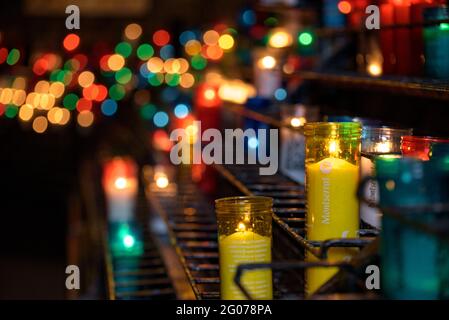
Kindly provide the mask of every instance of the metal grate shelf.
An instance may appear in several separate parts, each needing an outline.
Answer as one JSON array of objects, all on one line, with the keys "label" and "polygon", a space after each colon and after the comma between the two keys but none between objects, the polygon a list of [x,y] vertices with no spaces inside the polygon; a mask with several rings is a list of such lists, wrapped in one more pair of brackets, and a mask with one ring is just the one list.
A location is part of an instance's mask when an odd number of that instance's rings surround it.
[{"label": "metal grate shelf", "polygon": [[139,217],[134,223],[141,231],[141,239],[143,246],[143,253],[136,255],[131,255],[120,253],[113,253],[109,245],[108,239],[107,230],[104,231],[104,239],[106,256],[105,259],[109,299],[114,300],[133,300],[176,299],[176,293],[172,285],[172,281],[167,275],[167,269],[161,256],[159,249],[155,243],[153,236],[148,229],[147,222],[144,215]]}]

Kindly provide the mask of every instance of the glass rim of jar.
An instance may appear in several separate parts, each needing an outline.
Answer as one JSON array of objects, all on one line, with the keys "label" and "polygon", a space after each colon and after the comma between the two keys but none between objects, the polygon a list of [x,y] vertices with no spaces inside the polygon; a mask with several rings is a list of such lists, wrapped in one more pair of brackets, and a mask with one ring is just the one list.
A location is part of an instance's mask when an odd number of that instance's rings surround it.
[{"label": "glass rim of jar", "polygon": [[408,136],[402,136],[402,142],[411,143],[449,143],[449,138],[442,137],[426,136],[416,136],[410,135]]},{"label": "glass rim of jar", "polygon": [[411,136],[414,129],[410,128],[399,128],[384,126],[363,126],[362,129],[362,137],[366,138],[371,136],[384,135],[393,135],[399,137],[407,136]]},{"label": "glass rim of jar", "polygon": [[269,197],[261,196],[235,196],[233,197],[228,197],[217,199],[215,201],[215,206],[217,214],[242,214],[241,210],[243,206],[249,206],[250,213],[260,214],[266,212],[270,211],[271,212],[273,204],[273,198]]},{"label": "glass rim of jar", "polygon": [[362,131],[362,125],[357,122],[310,122],[305,124],[304,129],[304,135],[307,137],[319,136],[328,137],[337,137],[341,136],[351,138],[360,138]]}]

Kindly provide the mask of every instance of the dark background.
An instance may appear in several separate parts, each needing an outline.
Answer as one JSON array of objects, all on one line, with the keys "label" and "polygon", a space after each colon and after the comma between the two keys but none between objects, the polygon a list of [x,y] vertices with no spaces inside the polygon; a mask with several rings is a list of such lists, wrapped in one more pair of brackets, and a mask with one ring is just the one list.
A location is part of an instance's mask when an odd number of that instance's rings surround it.
[{"label": "dark background", "polygon": [[[79,190],[79,166],[82,161],[90,159],[101,143],[111,143],[120,140],[125,145],[146,138],[135,136],[140,134],[135,115],[119,113],[116,120],[92,127],[90,132],[80,132],[74,124],[55,130],[49,130],[41,136],[30,130],[23,130],[20,120],[0,118],[0,166],[1,170],[0,187],[0,214],[2,221],[0,225],[0,299],[65,299],[65,269],[67,262],[68,213],[76,201]],[[153,31],[163,27],[175,33],[188,27],[199,27],[222,21],[233,21],[245,1],[232,0],[220,1],[188,0],[148,1],[148,11],[138,16],[118,17],[85,17],[81,10],[81,29],[75,32],[81,36],[81,50],[87,53],[101,41],[113,45],[120,41],[124,27],[131,22],[140,23],[144,30],[143,37],[150,37]],[[65,27],[66,14],[38,16],[26,14],[26,1],[0,1],[0,28],[2,46],[19,48],[27,55],[36,50],[60,51],[62,39],[69,32]],[[1,66],[0,73],[8,72]],[[93,1],[100,7],[102,1]],[[27,62],[29,56],[21,57]],[[77,4],[75,0],[69,4]]]}]

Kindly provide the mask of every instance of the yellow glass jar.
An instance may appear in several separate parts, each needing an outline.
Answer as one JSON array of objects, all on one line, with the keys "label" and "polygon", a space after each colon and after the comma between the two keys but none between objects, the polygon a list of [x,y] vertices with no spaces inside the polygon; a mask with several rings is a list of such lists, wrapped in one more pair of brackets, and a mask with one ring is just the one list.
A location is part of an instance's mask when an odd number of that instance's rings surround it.
[{"label": "yellow glass jar", "polygon": [[[318,122],[316,123],[307,123],[304,128],[304,132],[306,140],[306,182],[307,204],[307,240],[312,241],[321,241],[338,238],[354,238],[358,236],[359,222],[359,204],[356,194],[359,178],[361,139],[361,124],[354,122],[328,123]],[[306,294],[311,294],[337,272],[337,268],[313,268],[306,271]],[[354,253],[354,249],[340,248],[331,248],[328,253],[328,262],[335,262],[349,259]],[[318,260],[308,252],[307,261],[313,261]]]},{"label": "yellow glass jar", "polygon": [[[235,271],[238,265],[248,263],[271,263],[272,225],[272,198],[255,196],[253,197],[232,197],[215,200],[218,229],[219,254],[220,264],[221,298],[225,300],[241,300],[246,298],[234,282]],[[272,275],[271,268],[251,271],[245,271],[242,277],[242,283],[253,299],[272,299],[273,295],[272,284]]]}]

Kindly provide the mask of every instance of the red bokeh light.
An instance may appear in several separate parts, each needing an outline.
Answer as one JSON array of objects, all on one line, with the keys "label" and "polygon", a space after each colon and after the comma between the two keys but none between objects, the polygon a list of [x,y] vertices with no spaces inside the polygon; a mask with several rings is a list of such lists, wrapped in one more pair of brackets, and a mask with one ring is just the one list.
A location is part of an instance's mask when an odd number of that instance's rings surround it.
[{"label": "red bokeh light", "polygon": [[5,48],[1,48],[0,51],[0,64],[4,63],[6,61],[8,54],[8,50]]},{"label": "red bokeh light", "polygon": [[163,46],[169,43],[170,39],[170,34],[165,30],[162,29],[157,31],[153,34],[153,42],[158,46]]},{"label": "red bokeh light", "polygon": [[348,1],[340,1],[338,4],[338,8],[341,13],[345,14],[349,14],[352,10],[352,6],[350,2]]},{"label": "red bokeh light", "polygon": [[63,43],[64,48],[68,51],[72,51],[76,49],[79,45],[80,41],[80,39],[78,35],[71,33],[73,34],[69,34],[64,38]]},{"label": "red bokeh light", "polygon": [[92,101],[89,100],[85,98],[80,98],[77,103],[76,108],[79,112],[84,111],[90,111],[92,108]]}]

